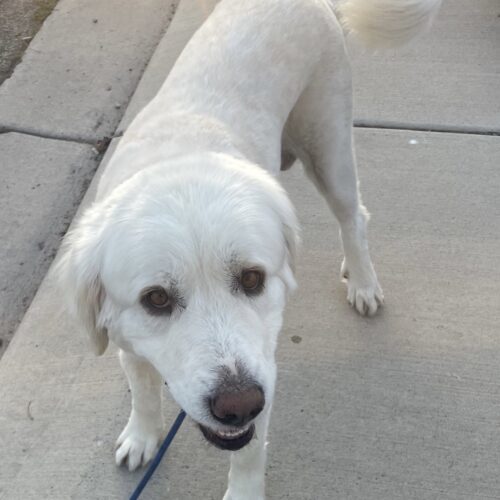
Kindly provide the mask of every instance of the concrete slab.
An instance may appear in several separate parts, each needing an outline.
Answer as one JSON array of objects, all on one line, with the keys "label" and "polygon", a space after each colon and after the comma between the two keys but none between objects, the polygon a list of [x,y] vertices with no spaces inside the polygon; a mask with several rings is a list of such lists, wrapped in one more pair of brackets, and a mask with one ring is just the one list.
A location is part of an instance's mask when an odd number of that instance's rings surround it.
[{"label": "concrete slab", "polygon": [[[300,288],[289,306],[278,354],[279,368],[278,394],[271,427],[268,481],[268,499],[319,500],[339,499],[500,500],[498,415],[500,411],[500,347],[498,338],[500,263],[500,209],[496,197],[500,189],[497,167],[500,156],[500,139],[495,137],[358,130],[357,135],[360,175],[365,200],[373,215],[371,230],[372,251],[388,302],[381,316],[366,320],[355,315],[345,302],[345,289],[337,280],[341,254],[336,228],[327,208],[297,167],[282,176],[304,224],[304,246],[298,268]],[[129,393],[113,352],[94,359],[64,314],[59,315],[60,302],[49,273],[0,365],[0,498],[125,499],[142,474],[130,474],[113,466],[113,444],[129,412]],[[186,423],[148,488],[145,499],[221,499],[225,487],[227,455],[208,447],[192,424]],[[178,409],[167,402],[167,421],[171,423]]]},{"label": "concrete slab", "polygon": [[353,64],[356,102],[355,113],[357,123],[398,127],[418,127],[422,129],[488,131],[500,132],[500,112],[494,104],[500,102],[500,8],[497,0],[444,0],[439,16],[428,34],[407,48],[370,55],[354,49]]},{"label": "concrete slab", "polygon": [[112,135],[149,59],[171,18],[177,0],[168,1],[162,0],[109,0],[105,2],[94,0],[83,2],[76,0],[61,0],[30,45],[12,77],[0,87],[0,129],[28,131],[41,135],[82,139],[90,142]]},{"label": "concrete slab", "polygon": [[170,70],[190,38],[210,14],[219,0],[183,0],[179,4],[169,29],[158,45],[152,57],[137,89],[129,103],[125,114],[117,129],[117,134],[123,133],[131,122],[139,112],[155,95],[163,83]]},{"label": "concrete slab", "polygon": [[0,134],[0,148],[2,159],[0,175],[0,264],[0,355],[2,354],[36,292],[54,257],[63,235],[72,219],[98,164],[98,153],[89,145],[50,140],[14,133]]}]

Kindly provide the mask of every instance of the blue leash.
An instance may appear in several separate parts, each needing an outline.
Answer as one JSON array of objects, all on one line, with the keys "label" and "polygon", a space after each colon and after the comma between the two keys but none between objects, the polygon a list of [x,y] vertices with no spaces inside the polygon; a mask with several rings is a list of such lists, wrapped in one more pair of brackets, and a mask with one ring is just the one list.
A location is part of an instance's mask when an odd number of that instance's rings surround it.
[{"label": "blue leash", "polygon": [[185,412],[181,410],[163,442],[139,484],[131,495],[129,500],[137,500],[149,481],[154,472],[160,463],[164,455],[169,447],[186,416]]}]

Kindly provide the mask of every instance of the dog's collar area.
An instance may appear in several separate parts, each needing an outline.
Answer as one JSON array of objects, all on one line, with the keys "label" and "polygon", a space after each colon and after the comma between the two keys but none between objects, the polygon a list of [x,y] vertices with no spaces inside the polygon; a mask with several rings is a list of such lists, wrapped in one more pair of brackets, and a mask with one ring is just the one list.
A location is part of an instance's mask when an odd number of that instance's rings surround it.
[{"label": "dog's collar area", "polygon": [[247,445],[252,439],[255,433],[255,427],[253,423],[248,427],[244,429],[230,429],[223,431],[214,431],[198,423],[200,429],[204,436],[208,441],[219,449],[231,451],[236,451]]}]

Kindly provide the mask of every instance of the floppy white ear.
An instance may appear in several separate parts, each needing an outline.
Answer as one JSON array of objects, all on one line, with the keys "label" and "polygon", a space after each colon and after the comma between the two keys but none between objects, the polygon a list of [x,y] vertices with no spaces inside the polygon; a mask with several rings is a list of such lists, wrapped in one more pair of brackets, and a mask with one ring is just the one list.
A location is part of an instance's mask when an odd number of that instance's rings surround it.
[{"label": "floppy white ear", "polygon": [[287,254],[283,268],[281,272],[282,278],[291,293],[298,287],[294,275],[295,271],[295,267],[298,250],[300,243],[300,228],[298,220],[296,216],[294,208],[285,190],[280,186],[277,196],[273,197],[274,205],[274,209],[280,217],[282,228],[282,232],[286,247]]},{"label": "floppy white ear", "polygon": [[63,254],[56,266],[56,271],[63,294],[67,299],[70,311],[87,331],[92,349],[98,355],[103,354],[108,344],[108,337],[106,328],[99,322],[101,309],[105,298],[105,291],[100,279],[99,272],[101,257],[102,216],[98,216],[98,207],[92,207],[84,215],[74,228],[67,235],[63,244]]},{"label": "floppy white ear", "polygon": [[283,234],[287,249],[287,257],[282,270],[282,277],[289,291],[292,292],[297,288],[297,283],[295,279],[295,265],[297,253],[297,249],[300,241],[298,226],[292,226],[286,223],[283,223]]}]

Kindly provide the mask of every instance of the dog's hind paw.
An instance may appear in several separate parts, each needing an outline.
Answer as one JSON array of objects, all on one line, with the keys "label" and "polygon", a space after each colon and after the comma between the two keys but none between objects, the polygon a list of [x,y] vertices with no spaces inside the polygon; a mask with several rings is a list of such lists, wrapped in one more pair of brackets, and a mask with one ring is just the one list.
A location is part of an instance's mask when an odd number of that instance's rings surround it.
[{"label": "dog's hind paw", "polygon": [[118,466],[127,464],[129,471],[132,471],[148,463],[154,456],[158,448],[161,437],[161,429],[138,418],[131,417],[127,425],[119,437],[116,443],[115,461]]},{"label": "dog's hind paw", "polygon": [[384,297],[382,289],[375,274],[367,280],[361,280],[358,282],[350,273],[344,260],[341,269],[341,280],[347,284],[347,299],[350,305],[354,308],[363,316],[373,316],[384,302]]}]

